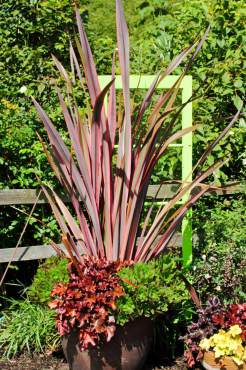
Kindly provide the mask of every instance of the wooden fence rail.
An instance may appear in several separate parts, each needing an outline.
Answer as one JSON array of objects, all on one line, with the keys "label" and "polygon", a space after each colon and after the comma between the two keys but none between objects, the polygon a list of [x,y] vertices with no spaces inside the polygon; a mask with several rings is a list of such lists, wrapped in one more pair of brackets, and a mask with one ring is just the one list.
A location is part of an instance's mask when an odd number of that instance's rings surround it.
[{"label": "wooden fence rail", "polygon": [[[14,262],[48,258],[56,254],[52,247],[49,245],[36,245],[34,246],[20,247],[16,249],[14,257],[13,256],[13,248],[0,248],[0,263],[7,263],[10,259]],[[0,190],[0,206],[23,205],[40,204],[48,203],[48,202],[43,193],[37,201],[37,196],[40,190],[34,189],[13,189],[7,190]],[[147,200],[151,201],[154,199],[159,201],[165,199],[169,199],[173,196],[177,189],[178,185],[174,183],[159,185],[150,185],[147,194]],[[223,188],[210,190],[210,194],[226,195],[244,192],[245,185],[232,183],[227,185]],[[180,233],[176,233],[171,240],[169,246],[174,247],[181,245],[181,237]],[[195,241],[197,238],[194,234],[193,240]],[[66,202],[70,201],[64,197],[63,198]]]},{"label": "wooden fence rail", "polygon": [[[38,204],[42,204],[49,203],[43,193],[37,202],[38,189],[7,189],[5,190],[0,190],[0,206],[7,205],[13,205],[22,204],[24,205],[37,203]],[[147,193],[147,200],[151,200],[155,199],[158,200],[169,199],[173,196],[179,186],[175,183],[170,184],[161,185],[149,185]],[[233,184],[228,184],[223,188],[217,189],[213,189],[206,195],[211,194],[226,195],[231,194],[238,193],[242,192],[245,186],[241,184],[231,183]],[[60,197],[65,201],[70,201],[65,197]]]}]

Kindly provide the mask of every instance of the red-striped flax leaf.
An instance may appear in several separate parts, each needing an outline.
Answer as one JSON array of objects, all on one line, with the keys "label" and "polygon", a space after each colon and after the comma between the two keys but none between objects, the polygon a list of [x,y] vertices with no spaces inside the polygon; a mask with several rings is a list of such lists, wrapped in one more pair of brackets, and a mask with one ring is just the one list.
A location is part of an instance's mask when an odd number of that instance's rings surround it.
[{"label": "red-striped flax leaf", "polygon": [[[70,135],[71,141],[73,144],[80,171],[84,185],[86,193],[91,200],[91,202],[96,204],[97,210],[99,206],[99,200],[100,182],[97,186],[99,186],[96,193],[96,186],[94,190],[94,194],[93,191],[92,185],[90,181],[90,177],[88,175],[85,159],[80,144],[78,135],[76,135],[76,132],[72,118],[71,118],[61,94],[58,89],[57,91],[64,118]],[[100,179],[100,163],[99,163],[97,172],[97,181],[101,180]],[[94,115],[96,118],[98,107],[100,104],[100,98],[99,103],[95,105]],[[93,122],[95,123],[95,117]],[[98,211],[95,212],[98,214]],[[92,168],[93,170],[93,163]]]},{"label": "red-striped flax leaf", "polygon": [[93,112],[91,133],[92,131],[91,140],[92,138],[91,145],[91,151],[92,173],[92,180],[94,192],[98,209],[99,211],[99,199],[101,186],[102,176],[102,147],[103,143],[105,144],[104,148],[105,150],[104,152],[105,156],[104,160],[107,161],[107,172],[109,169],[109,163],[110,159],[109,154],[109,147],[107,151],[106,151],[105,147],[110,145],[107,143],[103,136],[103,127],[106,131],[106,120],[102,118],[102,111],[105,97],[107,93],[114,81],[113,80],[109,82],[98,96],[96,100]]},{"label": "red-striped flax leaf", "polygon": [[[64,187],[65,186],[68,190],[69,188],[69,193],[71,200],[72,203],[81,226],[81,230],[85,230],[84,233],[86,241],[87,246],[90,246],[91,250],[93,249],[92,244],[93,246],[93,240],[87,236],[90,232],[88,228],[86,220],[81,209],[79,201],[77,197],[73,194],[72,193],[71,195],[72,191],[69,186],[65,184],[65,179],[61,176],[62,172],[60,171],[53,158],[51,153],[49,153],[45,144],[42,140],[38,133],[37,135],[40,141],[41,141],[44,151],[51,166],[58,179]],[[86,223],[85,225],[83,224]]]},{"label": "red-striped flax leaf", "polygon": [[[145,191],[141,194],[141,198],[139,195],[143,188],[147,189],[146,185],[148,184],[148,181],[143,182],[142,180],[145,169],[151,159],[151,149],[155,147],[155,139],[147,141],[140,153],[138,161],[134,170],[132,182],[131,187],[130,197],[128,201],[127,216],[127,222],[125,227],[123,240],[121,244],[122,251],[122,255],[125,254],[128,256],[132,255],[134,245],[131,243],[135,240],[132,236],[132,230],[136,231],[132,224],[133,223],[136,227],[136,221],[140,219],[140,216],[143,204],[143,194],[146,195]],[[131,242],[129,245],[129,237],[128,237],[131,232]]]},{"label": "red-striped flax leaf", "polygon": [[64,220],[60,211],[52,197],[49,193],[47,189],[43,186],[42,185],[42,189],[47,199],[48,200],[54,214],[57,222],[58,222],[60,228],[63,234],[67,234],[69,231],[67,226]]},{"label": "red-striped flax leaf", "polygon": [[[155,196],[152,201],[153,203],[151,207],[150,207],[146,216],[144,222],[142,229],[140,238],[139,239],[138,248],[141,249],[142,247],[142,245],[145,235],[150,219],[154,206],[154,201],[156,201],[158,195],[161,188],[165,182],[164,180],[159,186],[159,187],[155,195]],[[157,212],[157,216],[158,215],[161,209],[161,207],[160,206]],[[165,197],[164,198],[165,200]]]},{"label": "red-striped flax leaf", "polygon": [[140,172],[138,177],[136,176],[137,177],[136,184],[135,183],[133,187],[132,185],[130,190],[131,194],[131,201],[128,202],[126,218],[126,220],[123,231],[121,239],[121,243],[120,258],[122,261],[126,256],[131,254],[131,246],[128,245],[128,240],[130,232],[132,233],[133,231],[133,216],[137,221],[137,217],[135,214],[137,202],[138,204],[138,210],[141,214],[141,210],[139,196],[139,191],[141,183],[141,178],[144,171],[144,165],[140,168]]},{"label": "red-striped flax leaf", "polygon": [[[103,135],[102,139],[103,147],[102,165],[103,175],[103,184],[104,206],[104,213],[103,211],[104,219],[104,239],[105,251],[107,258],[111,261],[113,257],[113,241],[112,218],[113,196],[113,189],[112,166],[112,158],[113,150],[109,127],[108,119],[102,120]],[[105,88],[102,93],[102,95],[105,90],[104,96],[102,96],[102,104],[106,96],[107,91],[113,87],[115,90],[114,83],[115,85],[114,76],[113,79]],[[111,101],[111,106],[108,108],[115,111],[110,112],[112,118],[116,120],[116,117],[112,117],[112,115],[116,114],[116,105],[113,109],[112,104],[116,102]],[[115,135],[116,123],[110,122],[115,126],[111,128],[113,137],[113,141]]]},{"label": "red-striped flax leaf", "polygon": [[122,141],[118,144],[123,146],[119,150],[119,151],[123,150],[123,155],[125,155],[124,172],[124,179],[122,199],[121,216],[121,235],[123,235],[124,231],[127,204],[129,191],[129,185],[131,176],[132,150],[131,127],[130,97],[129,80],[129,39],[128,30],[121,1],[122,0],[116,0],[116,15],[117,37],[118,53],[119,57],[122,81],[123,94],[124,98],[124,107],[123,134]]},{"label": "red-striped flax leaf", "polygon": [[[84,253],[91,254],[87,248],[88,247],[84,245],[84,238],[75,221],[72,217],[69,211],[62,201],[58,196],[53,190],[51,190],[52,196],[50,195],[48,190],[44,187],[42,187],[45,194],[52,208],[54,214],[59,224],[64,235],[66,234],[66,235],[72,231],[73,234],[76,240],[78,240],[78,244],[81,248],[83,252]],[[75,245],[74,252],[78,259],[80,259],[80,253],[78,249],[76,243]],[[83,244],[81,242],[82,240]],[[95,252],[96,254],[96,249]]]},{"label": "red-striped flax leaf", "polygon": [[[161,127],[162,127],[163,122],[169,114],[169,111],[165,111],[158,119],[156,122],[156,126],[158,126],[158,129],[153,132],[152,133],[152,141],[154,144],[157,142],[156,146],[152,144],[152,151],[150,155],[149,153],[149,162],[147,167],[146,165],[146,170],[145,177],[149,178],[148,177],[148,174],[152,171],[156,163],[158,156],[160,157],[159,155],[161,150],[165,144],[166,140],[170,137],[172,130],[184,106],[189,103],[187,102],[183,104],[182,104],[180,108],[179,108],[170,122],[165,128],[164,133],[163,131],[160,140],[157,141]],[[176,110],[174,108],[170,110],[172,111]],[[152,131],[154,131],[154,125]],[[150,131],[149,136],[151,133]]]},{"label": "red-striped flax leaf", "polygon": [[64,80],[66,82],[67,90],[69,94],[72,94],[72,83],[69,77],[67,72],[63,66],[59,61],[53,54],[52,57],[52,58],[56,66],[59,71],[61,76]]},{"label": "red-striped flax leaf", "polygon": [[135,134],[137,134],[137,129],[141,121],[146,110],[150,104],[150,103],[159,81],[161,72],[160,74],[160,71],[156,77],[155,77],[146,94],[141,104],[136,118],[135,129]]},{"label": "red-striped flax leaf", "polygon": [[200,38],[197,46],[196,49],[188,62],[185,68],[187,74],[191,67],[194,60],[197,55],[202,47],[209,33],[211,26],[209,25],[206,30],[203,36]]},{"label": "red-striped flax leaf", "polygon": [[178,90],[184,76],[184,74],[182,74],[174,84],[164,95],[165,96],[160,96],[160,97],[152,111],[152,112],[148,118],[148,122],[150,126],[149,129],[146,134],[144,140],[146,140],[146,138],[149,134],[150,131],[154,130],[156,131],[161,126],[162,122],[161,121],[160,123],[158,118],[160,113],[160,109],[167,103],[166,108],[165,106],[164,114],[170,111],[172,111],[172,107],[176,99],[178,92]]},{"label": "red-striped flax leaf", "polygon": [[[122,247],[128,249],[127,256],[128,254],[132,255],[133,251],[133,245],[128,241],[127,237],[131,230],[135,230],[131,224],[140,219],[140,215],[139,210],[141,213],[141,208],[138,206],[140,202],[143,206],[142,198],[143,194],[145,198],[146,193],[144,190],[144,192],[139,199],[139,195],[144,188],[147,192],[147,187],[151,173],[147,173],[146,168],[149,162],[151,162],[156,149],[155,148],[156,138],[153,134],[146,142],[141,151],[136,165],[134,169],[133,178],[131,186],[131,197],[128,202],[128,215],[124,241]],[[146,173],[145,180],[143,180],[143,175]],[[137,211],[134,210],[137,208]],[[133,238],[130,239],[133,241]]]},{"label": "red-striped flax leaf", "polygon": [[191,182],[187,185],[181,186],[173,197],[168,203],[164,205],[159,213],[155,218],[141,246],[141,250],[138,248],[136,255],[136,260],[142,260],[143,256],[145,256],[151,246],[159,235],[161,230],[163,226],[163,219],[166,214],[182,199],[184,195],[191,191],[210,175],[216,170],[222,166],[225,162],[224,158],[223,160],[219,161],[214,165],[210,167]]},{"label": "red-striped flax leaf", "polygon": [[113,255],[113,260],[119,260],[120,242],[120,209],[117,209],[117,211],[114,220],[113,218],[114,223],[113,232],[113,252],[112,257]]},{"label": "red-striped flax leaf", "polygon": [[183,129],[178,131],[166,140],[162,146],[161,144],[160,151],[159,149],[156,156],[155,156],[151,159],[146,167],[145,177],[146,176],[152,171],[152,170],[156,164],[161,158],[165,153],[169,146],[169,145],[178,140],[178,139],[183,137],[189,133],[194,131],[200,126],[198,125],[194,125],[194,126]]},{"label": "red-striped flax leaf", "polygon": [[62,250],[58,244],[52,241],[50,241],[50,244],[55,251],[59,257],[63,258],[67,258],[68,257],[66,253]]},{"label": "red-striped flax leaf", "polygon": [[122,201],[123,180],[124,180],[122,173],[118,173],[118,171],[123,171],[120,167],[123,167],[122,163],[124,163],[124,156],[121,161],[120,165],[116,170],[115,176],[116,176],[114,189],[114,193],[113,210],[112,214],[113,236],[113,256],[117,256],[117,259],[119,259],[119,249],[121,248],[120,243],[121,239],[120,238],[120,227],[121,225],[119,220],[120,220]]},{"label": "red-striped flax leaf", "polygon": [[[150,171],[145,170],[149,167],[149,163],[152,163],[156,155],[157,149],[158,151],[158,146],[156,146],[158,131],[157,132],[153,132],[151,136],[148,137],[143,145],[143,147],[137,157],[135,163],[132,184],[132,189],[131,194],[136,194],[141,190],[145,183],[147,178],[149,178],[148,174],[149,174]],[[135,185],[138,180],[139,186],[137,191],[136,192]],[[129,204],[131,204],[131,199],[129,199]],[[139,181],[139,176],[141,181],[140,183]],[[161,126],[160,126],[158,130],[159,130]],[[166,115],[168,114],[167,112]]]},{"label": "red-striped flax leaf", "polygon": [[[56,156],[65,177],[68,183],[72,186],[71,181],[73,182],[81,198],[84,202],[86,206],[92,221],[98,244],[100,250],[102,255],[104,253],[102,236],[100,224],[99,219],[99,215],[97,211],[95,200],[92,189],[89,185],[88,181],[88,177],[85,176],[82,181],[81,175],[78,170],[76,166],[71,158],[70,153],[59,134],[46,114],[38,103],[34,99],[34,103],[39,114],[40,118],[43,122],[49,137],[52,147],[53,151]],[[69,172],[71,164],[72,166],[72,172]],[[85,189],[85,183],[88,186]],[[87,196],[88,192],[90,194]]]},{"label": "red-striped flax leaf", "polygon": [[116,217],[116,214],[121,205],[122,191],[123,182],[122,169],[122,163],[124,162],[124,158],[123,157],[121,162],[122,162],[119,167],[117,166],[115,175],[116,179],[115,178],[114,195],[113,208],[112,219],[113,224]]},{"label": "red-striped flax leaf", "polygon": [[146,196],[148,187],[148,183],[146,182],[142,187],[141,191],[138,196],[136,205],[134,211],[134,215],[132,219],[132,226],[131,226],[129,235],[128,239],[126,255],[128,259],[133,260],[135,255],[136,246],[137,234],[138,231],[141,214]]},{"label": "red-striped flax leaf", "polygon": [[[70,53],[72,61],[75,67],[76,72],[80,82],[82,89],[84,93],[84,99],[86,103],[86,107],[88,112],[90,112],[90,106],[89,104],[87,95],[89,95],[86,92],[85,82],[82,76],[79,64],[74,50],[72,44],[70,44]],[[82,54],[82,49],[78,39],[76,37],[76,43],[80,50],[80,54]]]},{"label": "red-striped flax leaf", "polygon": [[171,74],[180,64],[184,59],[192,50],[195,46],[194,42],[191,46],[183,50],[179,55],[175,57],[169,65],[164,72],[159,72],[159,73],[152,83],[147,92],[142,103],[137,117],[137,121],[140,122],[146,109],[149,105],[154,92],[159,83],[167,76]]},{"label": "red-striped flax leaf", "polygon": [[[84,97],[86,108],[87,113],[88,117],[88,123],[91,122],[92,113],[91,110],[91,101],[90,97],[88,93],[88,89],[86,83],[86,79],[83,77],[82,77],[80,82],[84,93]],[[81,62],[83,59],[84,58],[82,49],[81,44],[78,37],[75,36],[76,46],[80,56]]]},{"label": "red-striped flax leaf", "polygon": [[97,74],[95,65],[91,50],[86,36],[82,22],[79,11],[80,10],[76,9],[76,16],[79,33],[80,40],[82,49],[82,61],[84,69],[85,77],[86,77],[87,85],[90,95],[92,106],[94,107],[96,100],[97,96],[99,95],[101,90],[100,87]]},{"label": "red-striped flax leaf", "polygon": [[[139,198],[140,191],[143,187],[142,178],[147,164],[151,157],[149,157],[149,152],[151,145],[155,144],[151,142],[147,142],[141,151],[139,155],[138,161],[134,169],[130,192],[127,209],[127,220],[124,232],[123,240],[121,244],[122,251],[122,255],[125,254],[128,248],[127,255],[131,255],[133,250],[133,245],[127,241],[129,240],[128,236],[136,228],[132,228],[132,223],[139,219],[141,214],[142,206],[140,208],[140,204],[144,205],[141,200],[143,195]],[[132,242],[133,240],[132,236],[131,238]]]},{"label": "red-striped flax leaf", "polygon": [[150,218],[154,208],[154,204],[152,204],[148,211],[146,216],[144,222],[142,229],[141,234],[138,240],[139,240],[138,242],[139,248],[141,248],[142,242],[144,238],[145,234],[146,231],[150,220]]},{"label": "red-striped flax leaf", "polygon": [[[117,126],[116,109],[116,96],[115,81],[111,86],[110,88],[108,104],[108,123],[110,135],[111,149],[111,157],[113,154],[114,147],[115,141],[115,135]],[[112,80],[115,80],[115,53],[113,54],[112,67]]]},{"label": "red-striped flax leaf", "polygon": [[182,220],[186,214],[187,212],[197,201],[208,189],[205,188],[195,195],[192,195],[190,199],[181,207],[180,206],[180,211],[178,215],[172,222],[164,233],[160,238],[157,243],[153,249],[149,251],[146,261],[147,261],[153,257],[157,257],[163,250],[168,244],[171,238],[180,225]]},{"label": "red-striped flax leaf", "polygon": [[[137,116],[137,124],[139,124],[140,123],[142,118],[145,111],[148,107],[150,103],[156,88],[161,81],[167,76],[171,74],[180,64],[183,60],[192,50],[195,46],[195,43],[189,47],[185,49],[177,56],[172,61],[164,72],[159,72],[159,73],[152,83],[147,92],[140,107],[139,112]],[[161,104],[162,107],[165,101]]]},{"label": "red-striped flax leaf", "polygon": [[237,120],[240,114],[241,110],[241,108],[240,108],[235,115],[228,125],[225,128],[219,135],[206,149],[199,160],[198,161],[195,167],[200,166],[202,166],[206,160],[208,156],[219,142],[222,140]]},{"label": "red-striped flax leaf", "polygon": [[71,231],[82,250],[84,255],[85,254],[92,254],[97,257],[97,252],[94,244],[93,243],[92,237],[86,220],[81,209],[80,210],[80,214],[83,216],[82,231],[79,227],[77,223],[66,206],[57,194],[53,191],[52,191],[54,199],[59,207],[68,226],[71,230]]},{"label": "red-striped flax leaf", "polygon": [[49,163],[57,178],[60,182],[61,183],[63,183],[63,178],[61,172],[61,171],[58,166],[52,154],[52,152],[50,153],[48,149],[46,144],[41,137],[38,132],[35,133],[37,134],[39,141],[40,141],[44,152],[47,158]]},{"label": "red-striped flax leaf", "polygon": [[72,76],[72,84],[75,85],[76,81],[75,65],[74,52],[71,42],[70,40],[69,55],[70,61],[70,65]]},{"label": "red-striped flax leaf", "polygon": [[82,119],[78,110],[77,108],[76,117],[76,129],[75,127],[76,133],[75,133],[78,137],[79,145],[81,148],[82,152],[84,156],[85,163],[87,170],[87,175],[89,178],[90,183],[92,183],[92,176],[91,163],[90,148],[89,150],[90,136],[88,130],[88,128],[84,123]]},{"label": "red-striped flax leaf", "polygon": [[80,267],[78,263],[78,261],[75,257],[73,251],[74,253],[75,248],[75,244],[71,237],[69,233],[67,234],[62,236],[62,241],[68,253],[70,258],[77,270],[77,271],[81,278],[83,278],[84,277]]},{"label": "red-striped flax leaf", "polygon": [[[154,121],[155,123],[155,118],[158,113],[160,109],[169,98],[169,101],[165,109],[167,110],[171,109],[173,104],[176,99],[177,94],[183,78],[185,75],[189,70],[192,64],[192,63],[203,44],[204,43],[210,28],[208,27],[203,37],[198,42],[194,52],[190,58],[181,75],[172,87],[164,96],[165,97],[160,97],[151,115],[150,116],[148,121],[153,124]],[[192,44],[190,48],[188,48],[176,58],[174,60],[174,65],[178,62],[179,65],[180,63],[184,57],[184,56],[188,55],[191,50],[193,49],[196,44]],[[168,73],[169,72],[173,65],[172,66],[167,68]]]},{"label": "red-striped flax leaf", "polygon": [[[177,96],[179,88],[185,75],[189,70],[195,57],[203,44],[207,36],[209,29],[209,27],[206,31],[205,35],[200,39],[194,52],[190,58],[189,61],[185,67],[184,70],[176,82],[172,87],[165,95],[163,100],[163,102],[161,97],[160,100],[157,104],[155,109],[154,110],[154,116],[158,113],[160,109],[163,105],[166,99],[167,105],[165,109],[165,111],[167,111],[172,108]],[[195,44],[191,47],[195,46]],[[151,122],[151,118],[150,116],[150,120]],[[153,121],[153,116],[152,119]]]},{"label": "red-striped flax leaf", "polygon": [[181,274],[181,278],[184,282],[186,287],[190,294],[192,300],[196,307],[199,308],[201,307],[201,302],[197,294],[195,289],[194,288],[183,274]]},{"label": "red-striped flax leaf", "polygon": [[[138,260],[142,259],[143,254],[147,253],[148,249],[153,245],[156,239],[161,233],[161,231],[163,227],[163,223],[167,214],[177,203],[177,202],[181,200],[185,194],[195,187],[200,182],[194,180],[193,182],[178,189],[178,190],[171,200],[166,204],[162,207],[160,207],[160,210],[156,216],[141,245],[141,248],[139,245],[137,250],[135,259]],[[203,176],[203,180],[206,177],[207,176]],[[209,173],[212,174],[213,170]]]}]

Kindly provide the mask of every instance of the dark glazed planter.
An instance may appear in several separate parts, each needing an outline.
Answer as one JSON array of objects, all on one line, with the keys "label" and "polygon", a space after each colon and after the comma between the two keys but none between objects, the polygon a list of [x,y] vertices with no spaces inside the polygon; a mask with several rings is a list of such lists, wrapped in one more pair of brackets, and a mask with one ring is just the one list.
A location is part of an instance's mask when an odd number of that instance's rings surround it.
[{"label": "dark glazed planter", "polygon": [[152,342],[153,334],[153,326],[150,319],[142,318],[129,323],[122,327],[118,327],[113,338],[108,342],[99,347],[86,351],[80,351],[78,345],[78,338],[76,332],[71,333],[69,336],[63,337],[62,344],[64,353],[71,370],[141,370],[144,364]]}]

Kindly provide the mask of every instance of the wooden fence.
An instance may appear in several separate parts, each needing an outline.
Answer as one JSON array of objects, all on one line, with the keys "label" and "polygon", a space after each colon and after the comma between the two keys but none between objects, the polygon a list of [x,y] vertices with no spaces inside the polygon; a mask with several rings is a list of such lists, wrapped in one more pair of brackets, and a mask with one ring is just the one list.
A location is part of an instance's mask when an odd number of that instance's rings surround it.
[{"label": "wooden fence", "polygon": [[[13,261],[20,261],[40,259],[46,258],[56,254],[51,246],[47,245],[36,245],[17,248],[13,258],[13,252],[14,248],[0,248],[0,263],[7,263],[10,259]],[[12,189],[10,190],[0,190],[0,206],[22,205],[43,204],[48,203],[43,193],[37,201],[39,190],[31,189]],[[150,185],[147,194],[147,200],[151,201],[154,200],[161,201],[164,199],[170,199],[177,189],[178,184],[167,184],[162,186],[156,185]],[[212,189],[208,194],[228,195],[243,192],[245,185],[235,184],[230,184],[220,189]],[[177,246],[181,244],[181,235],[176,233],[170,242],[170,246]],[[64,201],[68,202],[70,200],[63,198]]]}]

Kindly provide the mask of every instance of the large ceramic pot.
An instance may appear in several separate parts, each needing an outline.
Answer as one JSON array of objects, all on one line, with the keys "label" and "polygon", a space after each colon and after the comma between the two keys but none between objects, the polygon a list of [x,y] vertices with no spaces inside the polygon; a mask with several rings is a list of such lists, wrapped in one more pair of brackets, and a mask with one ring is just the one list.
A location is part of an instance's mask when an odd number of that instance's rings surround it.
[{"label": "large ceramic pot", "polygon": [[96,348],[93,348],[88,351],[80,351],[78,345],[78,335],[76,331],[63,338],[62,343],[64,353],[71,370],[141,370],[144,364],[152,342],[153,334],[153,326],[150,319],[142,318],[129,323],[122,327],[117,327],[115,334],[110,342],[104,344]]},{"label": "large ceramic pot", "polygon": [[202,362],[203,367],[207,370],[246,370],[246,365],[245,361],[244,364],[239,366],[233,361],[230,357],[226,356],[219,358],[215,359],[214,352],[210,351],[204,353],[204,356]]}]

